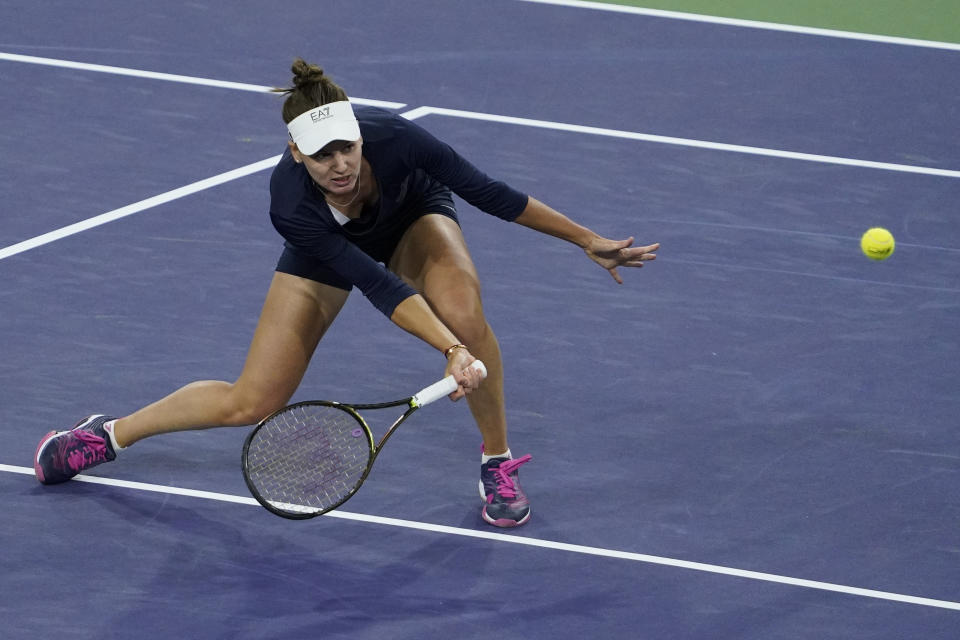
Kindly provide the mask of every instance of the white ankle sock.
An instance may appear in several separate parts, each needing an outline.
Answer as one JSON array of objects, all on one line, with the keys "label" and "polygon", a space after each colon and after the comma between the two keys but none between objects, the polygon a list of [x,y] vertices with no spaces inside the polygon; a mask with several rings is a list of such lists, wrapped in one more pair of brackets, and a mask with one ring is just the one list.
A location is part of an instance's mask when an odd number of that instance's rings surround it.
[{"label": "white ankle sock", "polygon": [[512,459],[512,454],[508,447],[506,452],[498,454],[492,455],[488,455],[484,452],[482,456],[481,464],[486,464],[490,460],[494,458],[505,458]]},{"label": "white ankle sock", "polygon": [[115,452],[120,451],[126,448],[118,445],[114,432],[114,424],[117,420],[112,420],[104,423],[104,429],[109,436],[111,444]]}]

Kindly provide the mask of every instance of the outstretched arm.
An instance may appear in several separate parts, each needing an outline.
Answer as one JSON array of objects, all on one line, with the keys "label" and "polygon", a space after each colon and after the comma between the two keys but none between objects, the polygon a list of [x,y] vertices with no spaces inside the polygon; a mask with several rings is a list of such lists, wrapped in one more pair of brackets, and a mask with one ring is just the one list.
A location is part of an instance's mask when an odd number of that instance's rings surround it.
[{"label": "outstretched arm", "polygon": [[655,259],[659,243],[637,247],[631,246],[634,240],[632,236],[624,240],[613,240],[602,237],[534,198],[530,196],[526,209],[514,220],[519,224],[543,233],[566,240],[582,248],[589,258],[608,271],[618,284],[623,284],[617,271],[617,267],[643,267],[643,262]]}]

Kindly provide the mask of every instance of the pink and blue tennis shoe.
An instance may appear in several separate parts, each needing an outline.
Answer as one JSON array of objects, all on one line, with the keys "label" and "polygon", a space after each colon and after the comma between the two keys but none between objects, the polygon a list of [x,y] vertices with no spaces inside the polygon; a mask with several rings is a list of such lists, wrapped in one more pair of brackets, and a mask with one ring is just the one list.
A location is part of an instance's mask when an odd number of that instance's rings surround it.
[{"label": "pink and blue tennis shoe", "polygon": [[110,437],[105,428],[105,423],[111,421],[112,417],[101,415],[92,415],[82,420],[69,431],[51,431],[42,438],[37,448],[34,463],[34,468],[37,479],[44,484],[54,484],[67,481],[82,471],[103,463],[114,460],[116,456]]},{"label": "pink and blue tennis shoe", "polygon": [[481,465],[481,477],[479,488],[484,501],[482,516],[487,523],[499,527],[513,527],[522,525],[530,519],[530,507],[528,499],[520,487],[518,475],[518,468],[531,460],[531,455],[525,455],[519,459],[503,458],[493,458]]}]

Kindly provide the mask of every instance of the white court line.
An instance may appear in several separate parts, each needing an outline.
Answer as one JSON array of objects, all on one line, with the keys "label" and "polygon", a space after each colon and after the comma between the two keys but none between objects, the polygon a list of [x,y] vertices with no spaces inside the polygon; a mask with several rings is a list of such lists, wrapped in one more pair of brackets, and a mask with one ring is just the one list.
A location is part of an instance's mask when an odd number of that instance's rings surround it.
[{"label": "white court line", "polygon": [[[93,217],[52,231],[4,248],[0,248],[0,260],[90,229],[148,209],[252,174],[273,167],[279,162],[281,154],[273,157],[208,178]],[[411,120],[426,114],[418,113],[418,108],[400,115]]]},{"label": "white court line", "polygon": [[[602,128],[426,106],[421,106],[400,114],[410,120],[436,115],[594,135],[657,143],[796,160],[952,178],[960,178],[960,171],[844,158],[671,137]],[[220,184],[272,167],[278,162],[280,155],[203,180],[91,218],[7,247],[0,250],[0,260],[48,243]]]},{"label": "white court line", "polygon": [[941,177],[960,178],[960,170],[951,170],[813,154],[739,145],[642,133],[570,124],[524,118],[425,106],[416,108],[408,112],[420,117],[431,114],[571,132],[604,136],[657,143],[796,160],[929,175]]},{"label": "white court line", "polygon": [[[23,55],[0,52],[0,60],[26,63],[127,76],[205,86],[261,93],[270,93],[274,87],[173,74],[155,72],[112,66],[41,57]],[[386,101],[351,97],[350,101],[354,103],[392,109],[402,108],[406,104]]]},{"label": "white court line", "polygon": [[279,155],[205,179],[178,188],[52,231],[4,248],[0,249],[0,260],[122,218],[225,183],[275,166],[281,157]]},{"label": "white court line", "polygon": [[820,36],[867,41],[880,43],[960,51],[960,44],[954,43],[847,31],[724,17],[690,13],[610,4],[580,0],[518,0],[524,2],[586,9],[706,23],[728,26],[770,30],[816,36]]},{"label": "white court line", "polygon": [[[810,580],[658,556],[566,543],[494,532],[477,530],[341,511],[333,511],[321,517],[328,517],[372,524],[520,545],[614,559],[640,562],[735,577],[916,605],[960,611],[960,602],[947,601]],[[249,497],[146,483],[91,476],[78,475],[73,480],[128,489],[255,506],[260,506],[253,498]],[[35,474],[33,468],[0,464],[0,471],[29,475]]]},{"label": "white court line", "polygon": [[[432,114],[473,119],[636,140],[649,142],[806,161],[954,178],[960,177],[960,171],[821,155],[715,142],[578,125],[426,106],[412,109],[403,115],[410,120]],[[0,53],[0,60],[11,60],[97,71],[106,70],[111,73],[197,84],[262,92],[270,88],[260,86],[168,74],[162,74],[137,70],[12,54]],[[350,98],[354,103],[391,108],[403,108],[406,104],[359,98]]]}]

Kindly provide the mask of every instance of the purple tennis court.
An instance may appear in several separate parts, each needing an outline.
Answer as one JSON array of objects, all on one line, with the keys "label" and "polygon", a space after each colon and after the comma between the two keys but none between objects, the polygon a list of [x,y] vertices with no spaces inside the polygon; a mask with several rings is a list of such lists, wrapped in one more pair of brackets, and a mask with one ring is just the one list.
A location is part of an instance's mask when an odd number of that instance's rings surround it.
[{"label": "purple tennis court", "polygon": [[[4,638],[37,638],[65,632],[76,638],[471,638],[503,633],[525,638],[953,638],[960,621],[960,430],[960,278],[959,51],[507,0],[472,3],[306,3],[159,4],[136,0],[120,4],[8,3],[0,27],[0,189],[4,195],[0,229],[0,412],[7,444],[0,455],[3,504],[0,622]],[[272,87],[287,84],[290,61],[299,55],[323,66],[359,103],[378,104],[411,118],[491,174],[610,237],[662,243],[657,260],[615,282],[572,245],[543,237],[457,202],[462,226],[483,283],[484,308],[503,348],[512,450],[534,457],[521,471],[533,518],[517,530],[495,530],[482,521],[476,483],[481,441],[465,403],[438,402],[414,416],[390,439],[362,490],[337,513],[302,522],[282,520],[256,505],[243,482],[239,456],[248,428],[184,432],[148,439],[72,482],[44,488],[33,477],[31,459],[41,436],[93,412],[125,415],[193,380],[237,378],[283,242],[270,224],[268,181],[287,136]],[[322,343],[294,400],[382,401],[411,394],[438,377],[437,354],[390,323],[356,291]],[[860,234],[875,225],[889,229],[898,241],[891,259],[875,263],[859,252]]]}]

